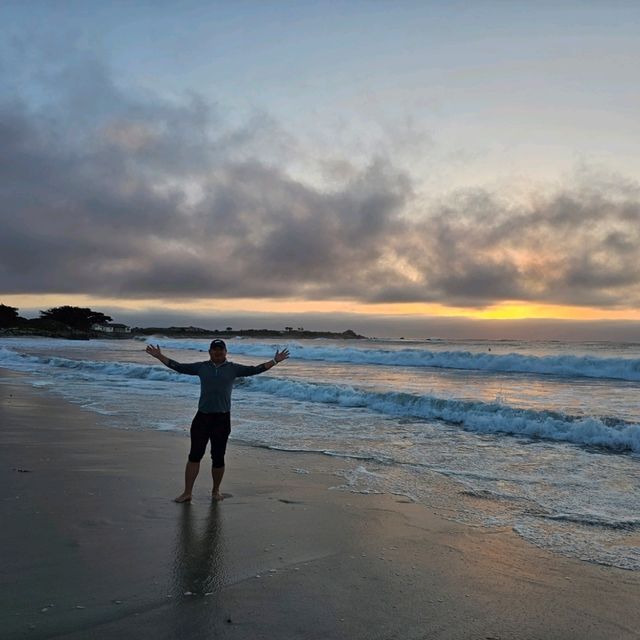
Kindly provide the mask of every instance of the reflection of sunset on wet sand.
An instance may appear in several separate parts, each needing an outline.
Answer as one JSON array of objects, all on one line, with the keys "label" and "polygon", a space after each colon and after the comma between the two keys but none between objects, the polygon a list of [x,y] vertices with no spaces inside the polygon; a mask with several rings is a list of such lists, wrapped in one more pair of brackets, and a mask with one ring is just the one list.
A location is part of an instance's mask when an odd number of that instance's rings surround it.
[{"label": "reflection of sunset on wet sand", "polygon": [[[635,604],[640,593],[640,584],[634,572],[615,570],[549,554],[521,540],[508,528],[487,534],[482,528],[447,522],[403,496],[361,495],[331,489],[343,480],[335,475],[347,462],[307,453],[301,461],[297,454],[234,445],[229,462],[235,473],[228,479],[233,498],[213,507],[204,485],[189,506],[173,504],[174,481],[182,472],[179,456],[186,439],[172,434],[115,430],[87,411],[23,386],[17,378],[2,378],[0,413],[8,446],[1,447],[3,484],[13,499],[2,501],[2,540],[9,553],[3,567],[14,576],[10,591],[3,591],[2,634],[8,639],[62,635],[71,639],[129,637],[169,640],[178,637],[253,640],[257,638],[371,638],[372,631],[383,637],[516,637],[548,637],[550,630],[564,638],[633,638],[640,621]],[[468,504],[488,502],[482,494],[457,494],[456,500]],[[40,455],[43,446],[68,463],[63,467]],[[17,461],[30,474],[10,471]]]}]

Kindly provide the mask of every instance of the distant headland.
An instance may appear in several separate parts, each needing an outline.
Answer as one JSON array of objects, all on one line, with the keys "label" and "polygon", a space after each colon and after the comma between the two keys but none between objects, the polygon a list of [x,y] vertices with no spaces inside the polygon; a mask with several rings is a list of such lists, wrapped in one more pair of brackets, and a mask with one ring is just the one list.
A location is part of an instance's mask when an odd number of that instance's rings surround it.
[{"label": "distant headland", "polygon": [[94,339],[128,339],[154,335],[178,338],[229,338],[236,337],[288,339],[311,339],[318,338],[341,339],[366,339],[367,337],[348,329],[342,332],[320,331],[307,330],[302,327],[286,327],[282,330],[266,329],[234,329],[229,326],[224,329],[207,329],[193,326],[179,327],[131,327],[118,323],[114,323],[111,317],[91,309],[67,306],[54,308],[40,312],[40,317],[29,319],[19,316],[17,308],[0,304],[0,337],[23,336],[33,336],[83,340]]},{"label": "distant headland", "polygon": [[168,337],[179,337],[192,338],[196,337],[207,338],[221,337],[228,338],[237,337],[264,338],[319,338],[342,339],[367,339],[367,337],[359,334],[350,329],[343,332],[316,331],[287,327],[283,330],[261,329],[246,329],[234,330],[230,328],[222,330],[211,330],[194,327],[174,327],[162,328],[156,327],[140,328],[136,327],[131,330],[134,335],[164,335]]}]

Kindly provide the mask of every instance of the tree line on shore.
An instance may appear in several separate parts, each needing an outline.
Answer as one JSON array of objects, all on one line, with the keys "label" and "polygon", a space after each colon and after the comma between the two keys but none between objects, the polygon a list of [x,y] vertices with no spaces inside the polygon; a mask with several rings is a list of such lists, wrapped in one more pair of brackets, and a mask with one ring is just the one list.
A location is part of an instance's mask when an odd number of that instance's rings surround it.
[{"label": "tree line on shore", "polygon": [[112,321],[111,317],[99,312],[90,309],[65,305],[65,306],[51,308],[47,310],[41,310],[38,318],[27,319],[18,314],[18,308],[6,305],[0,303],[0,328],[25,328],[29,327],[56,330],[64,327],[70,329],[80,331],[90,331],[93,324],[100,324]]},{"label": "tree line on shore", "polygon": [[[16,307],[0,304],[0,331],[10,334],[29,334],[79,338],[86,338],[101,335],[91,330],[94,324],[105,324],[113,321],[112,317],[88,308],[76,307],[67,305],[39,311],[41,317],[29,319],[20,316]],[[144,335],[163,333],[179,337],[187,337],[213,334],[222,336],[239,335],[250,337],[278,337],[284,335],[296,337],[364,338],[350,329],[341,333],[309,331],[302,327],[294,328],[288,325],[284,331],[264,329],[233,330],[230,326],[223,330],[210,330],[194,327],[162,327],[134,328],[132,333]]]}]

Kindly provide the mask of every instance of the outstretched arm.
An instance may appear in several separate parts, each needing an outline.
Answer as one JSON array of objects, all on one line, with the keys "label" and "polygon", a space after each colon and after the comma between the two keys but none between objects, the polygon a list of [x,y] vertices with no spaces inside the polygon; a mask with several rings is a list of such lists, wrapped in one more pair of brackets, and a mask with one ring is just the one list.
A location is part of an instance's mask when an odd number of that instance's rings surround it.
[{"label": "outstretched arm", "polygon": [[154,346],[150,343],[146,348],[146,352],[153,357],[157,359],[167,366],[170,366],[170,363],[175,361],[173,361],[162,353],[159,345]]},{"label": "outstretched arm", "polygon": [[154,346],[150,344],[146,348],[146,352],[160,361],[166,366],[179,373],[190,375],[197,375],[200,367],[200,363],[190,363],[186,364],[180,363],[162,354],[159,345]]},{"label": "outstretched arm", "polygon": [[286,347],[281,351],[277,351],[273,359],[263,364],[266,370],[268,370],[280,362],[284,361],[285,359],[289,358],[289,351]]},{"label": "outstretched arm", "polygon": [[270,369],[278,363],[281,362],[289,357],[289,350],[286,348],[281,351],[276,351],[274,358],[264,363],[255,366],[249,365],[234,365],[236,368],[236,377],[246,377],[256,375],[264,372]]}]

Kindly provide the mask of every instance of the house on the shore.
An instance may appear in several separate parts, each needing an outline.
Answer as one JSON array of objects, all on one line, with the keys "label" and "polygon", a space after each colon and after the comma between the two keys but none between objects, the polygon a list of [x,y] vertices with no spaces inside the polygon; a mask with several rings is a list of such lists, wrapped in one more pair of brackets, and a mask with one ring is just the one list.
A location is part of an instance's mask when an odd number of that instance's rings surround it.
[{"label": "house on the shore", "polygon": [[94,331],[111,334],[126,334],[131,333],[131,328],[126,325],[118,323],[94,323],[91,328]]}]

